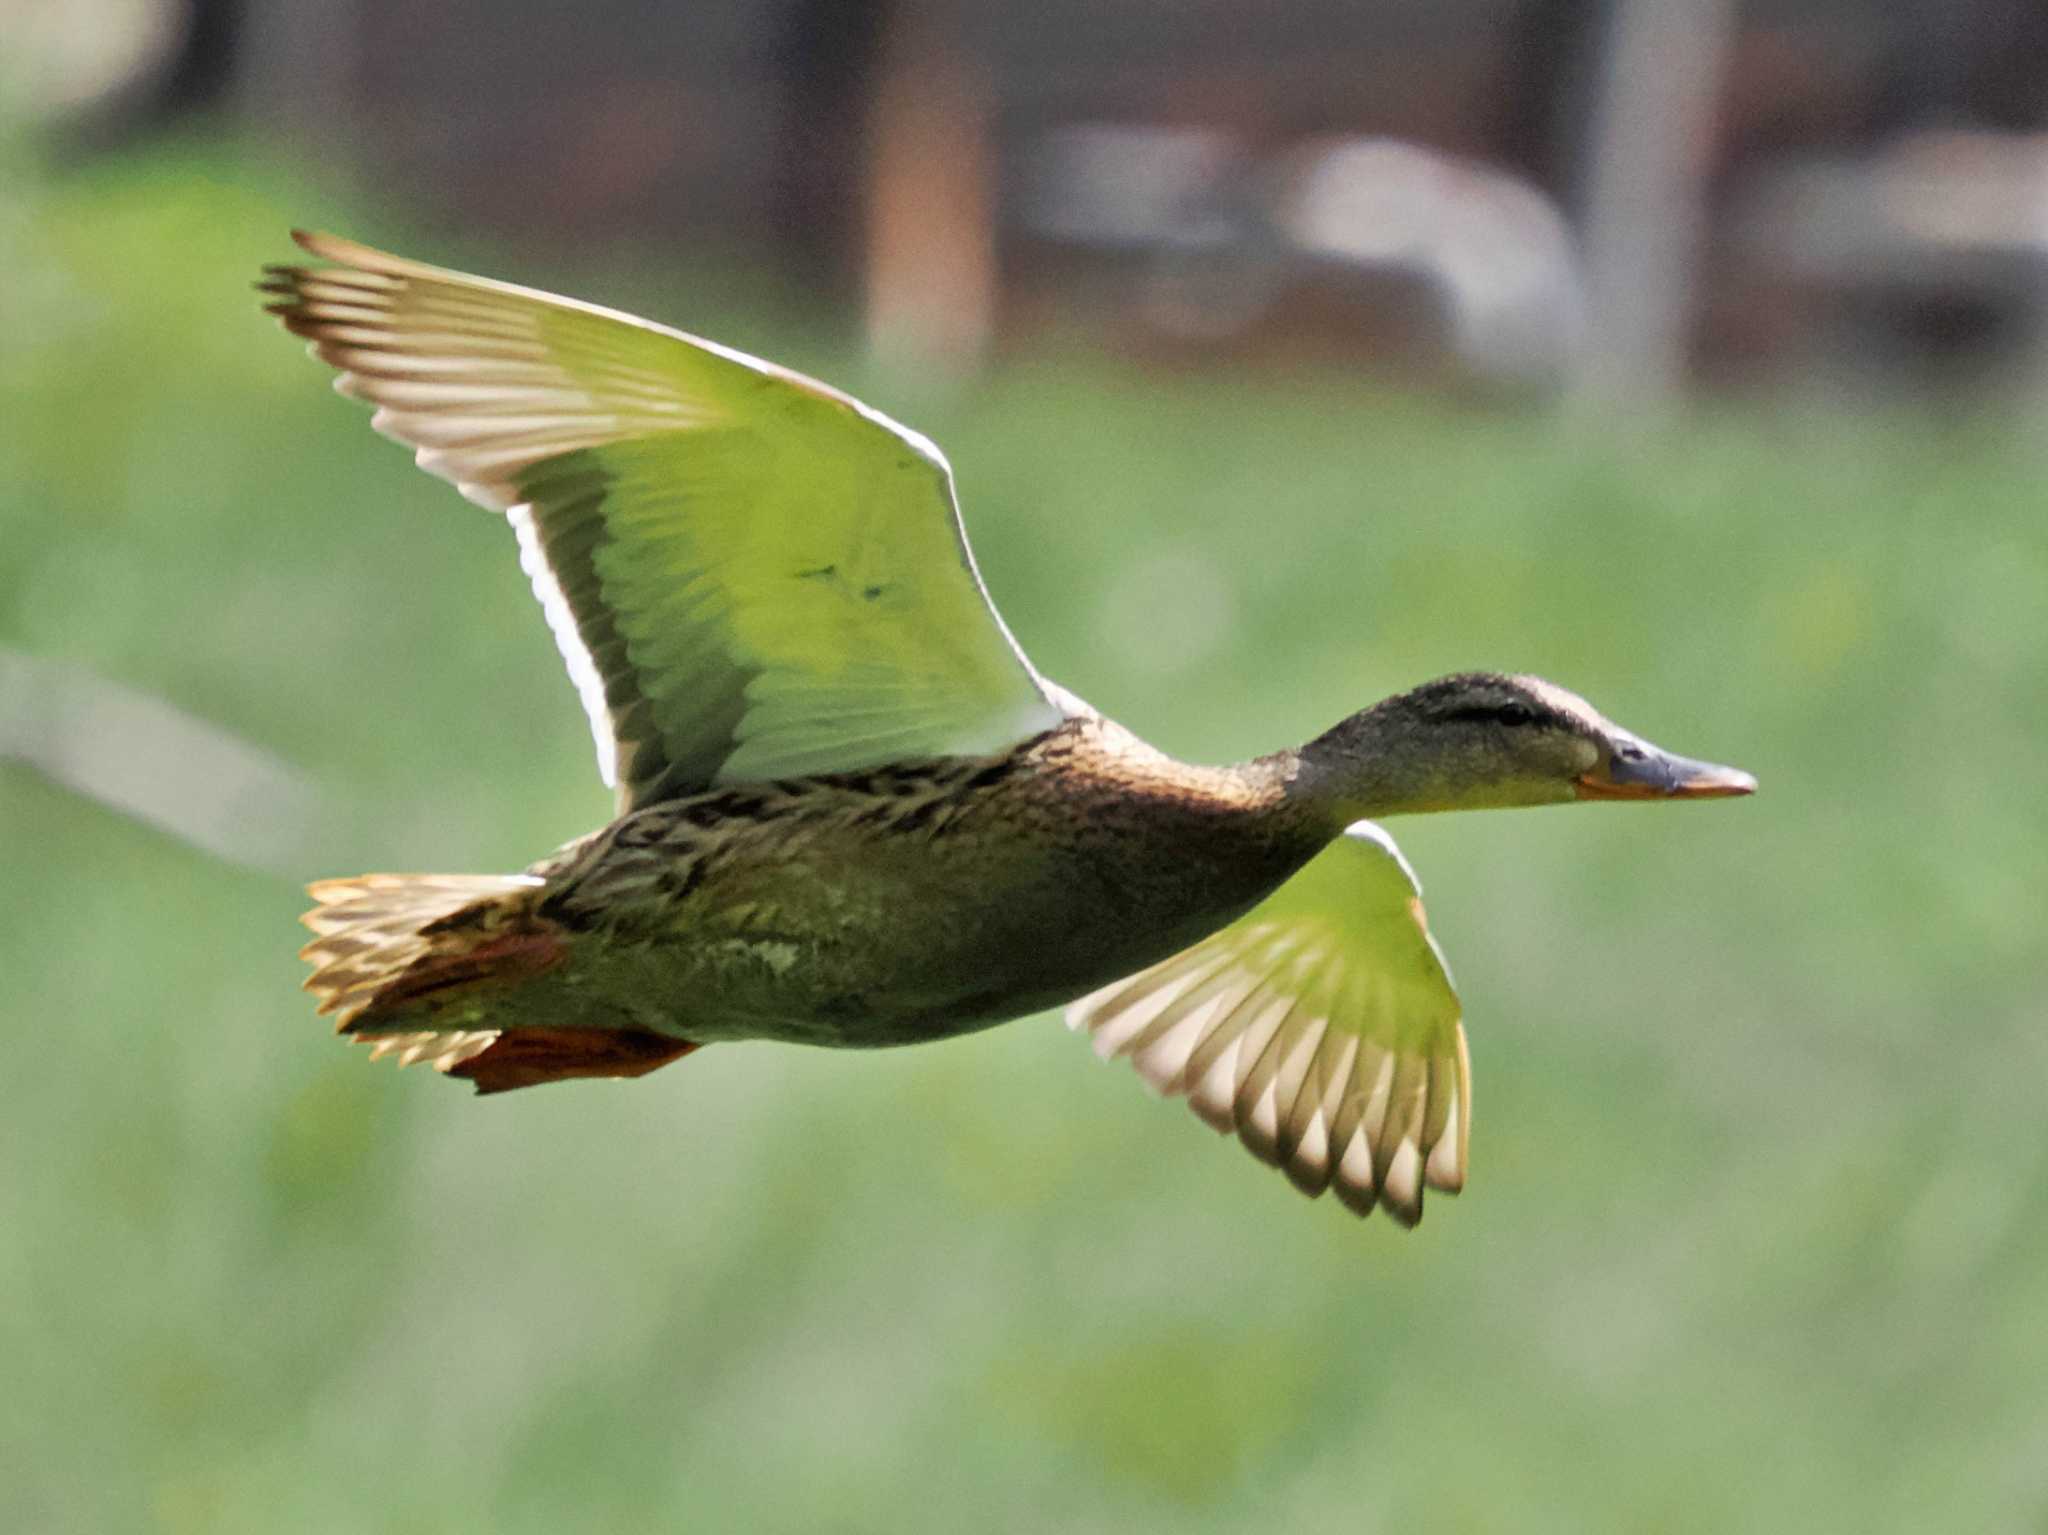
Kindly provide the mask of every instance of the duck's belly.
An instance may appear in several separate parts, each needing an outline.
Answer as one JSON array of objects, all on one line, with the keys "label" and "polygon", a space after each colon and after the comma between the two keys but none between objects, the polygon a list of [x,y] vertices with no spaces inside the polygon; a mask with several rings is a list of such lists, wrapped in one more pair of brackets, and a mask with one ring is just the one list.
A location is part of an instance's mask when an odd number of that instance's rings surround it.
[{"label": "duck's belly", "polygon": [[728,857],[655,926],[605,933],[579,966],[652,1025],[699,1042],[756,1037],[854,1048],[914,1043],[968,1032],[1064,1003],[1185,947],[1239,915],[1276,886],[1301,860],[1189,859],[1149,877],[1132,877],[1112,842],[1082,838],[1048,846],[1020,838],[1001,847],[965,837],[905,843],[830,830],[776,848],[773,858]]}]

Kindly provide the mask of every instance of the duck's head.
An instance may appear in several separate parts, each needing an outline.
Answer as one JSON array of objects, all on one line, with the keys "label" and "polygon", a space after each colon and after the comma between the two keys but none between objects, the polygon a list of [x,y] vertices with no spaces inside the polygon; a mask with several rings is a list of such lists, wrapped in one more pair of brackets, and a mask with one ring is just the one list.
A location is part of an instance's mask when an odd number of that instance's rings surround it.
[{"label": "duck's head", "polygon": [[1757,781],[1745,771],[1670,754],[1611,722],[1579,696],[1535,677],[1468,672],[1431,681],[1353,716],[1307,746],[1301,755],[1305,776],[1334,798],[1345,816],[1371,816],[1439,810],[1520,806],[1603,799],[1643,800],[1740,796],[1755,791]]}]

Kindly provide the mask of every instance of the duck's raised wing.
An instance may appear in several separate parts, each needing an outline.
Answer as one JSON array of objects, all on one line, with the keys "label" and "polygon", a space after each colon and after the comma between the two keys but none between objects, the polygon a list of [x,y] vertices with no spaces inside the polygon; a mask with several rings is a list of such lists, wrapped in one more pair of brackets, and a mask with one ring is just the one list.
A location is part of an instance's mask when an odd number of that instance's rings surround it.
[{"label": "duck's raised wing", "polygon": [[848,396],[799,374],[628,315],[399,258],[330,236],[295,232],[297,243],[331,266],[268,268],[269,309],[342,374],[336,388],[375,406],[374,427],[415,449],[418,464],[513,522],[526,568],[589,714],[606,782],[616,784],[620,809],[722,783],[853,769],[909,758],[993,752],[1057,724],[1063,715],[987,600],[958,518],[949,466],[933,444]]},{"label": "duck's raised wing", "polygon": [[1128,1056],[1147,1083],[1160,1093],[1185,1095],[1198,1115],[1218,1131],[1231,1133],[1311,1197],[1330,1189],[1360,1216],[1380,1205],[1405,1225],[1420,1219],[1425,1186],[1454,1193],[1464,1185],[1470,1110],[1469,1069],[1457,995],[1426,924],[1414,875],[1386,833],[1371,822],[1359,822],[1248,915],[1181,953],[1070,1005],[1067,1023],[1090,1033],[1101,1057]]}]

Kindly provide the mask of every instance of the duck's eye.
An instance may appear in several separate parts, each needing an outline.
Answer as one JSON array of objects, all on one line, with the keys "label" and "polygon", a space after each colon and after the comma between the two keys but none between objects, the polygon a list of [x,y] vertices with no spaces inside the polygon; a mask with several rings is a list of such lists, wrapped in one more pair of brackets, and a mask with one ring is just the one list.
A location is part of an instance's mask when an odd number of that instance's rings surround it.
[{"label": "duck's eye", "polygon": [[1494,718],[1501,724],[1512,727],[1520,727],[1533,724],[1536,718],[1533,710],[1521,704],[1509,703],[1500,706],[1494,713]]}]

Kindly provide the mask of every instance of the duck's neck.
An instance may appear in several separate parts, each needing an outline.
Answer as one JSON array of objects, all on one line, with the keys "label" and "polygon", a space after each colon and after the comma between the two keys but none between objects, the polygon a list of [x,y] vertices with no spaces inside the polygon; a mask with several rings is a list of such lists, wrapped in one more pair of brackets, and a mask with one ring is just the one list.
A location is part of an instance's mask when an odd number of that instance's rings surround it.
[{"label": "duck's neck", "polygon": [[1165,755],[1107,719],[1095,719],[1070,739],[1088,743],[1090,756],[1109,764],[1119,794],[1141,789],[1147,803],[1194,806],[1201,815],[1220,810],[1274,840],[1276,846],[1315,845],[1359,819],[1456,807],[1472,802],[1469,789],[1447,763],[1383,714],[1369,710],[1348,719],[1299,749],[1291,748],[1225,766],[1198,766]]},{"label": "duck's neck", "polygon": [[1369,709],[1348,718],[1300,748],[1260,759],[1259,767],[1282,785],[1289,801],[1336,830],[1359,819],[1453,809],[1473,802],[1471,788],[1458,764],[1429,749],[1393,715]]}]

